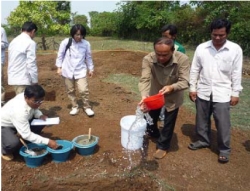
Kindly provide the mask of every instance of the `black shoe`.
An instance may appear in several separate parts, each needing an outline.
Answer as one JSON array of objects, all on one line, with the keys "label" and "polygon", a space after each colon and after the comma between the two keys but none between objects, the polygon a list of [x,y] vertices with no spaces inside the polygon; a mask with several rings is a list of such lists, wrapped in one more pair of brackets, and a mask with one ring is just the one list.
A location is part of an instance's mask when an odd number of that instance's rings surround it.
[{"label": "black shoe", "polygon": [[192,143],[187,147],[191,150],[196,150],[209,147],[210,146],[206,143],[201,141],[197,141]]}]

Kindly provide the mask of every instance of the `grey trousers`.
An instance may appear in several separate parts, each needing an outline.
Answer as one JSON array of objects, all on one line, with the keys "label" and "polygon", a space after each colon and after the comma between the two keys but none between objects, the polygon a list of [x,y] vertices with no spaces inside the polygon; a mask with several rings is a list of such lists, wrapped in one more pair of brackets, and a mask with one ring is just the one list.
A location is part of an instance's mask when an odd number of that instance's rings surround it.
[{"label": "grey trousers", "polygon": [[1,64],[1,103],[4,104],[5,100],[5,96],[4,81],[4,64]]},{"label": "grey trousers", "polygon": [[[1,129],[1,138],[2,143],[1,147],[2,151],[2,154],[11,154],[19,150],[21,147],[22,146],[20,141],[17,135],[17,131],[15,127],[6,127],[2,126]],[[37,133],[35,134],[40,134],[42,130],[45,126],[43,125],[39,126],[32,126],[30,127],[32,132]]]},{"label": "grey trousers", "polygon": [[217,131],[217,137],[218,149],[220,153],[220,154],[224,154],[225,156],[229,155],[231,151],[230,144],[231,125],[230,120],[230,102],[223,103],[213,102],[212,99],[209,101],[204,100],[197,97],[196,102],[196,133],[198,134],[199,138],[200,141],[204,142],[208,145],[210,145],[211,137],[211,117],[212,113],[214,118],[215,124]]}]

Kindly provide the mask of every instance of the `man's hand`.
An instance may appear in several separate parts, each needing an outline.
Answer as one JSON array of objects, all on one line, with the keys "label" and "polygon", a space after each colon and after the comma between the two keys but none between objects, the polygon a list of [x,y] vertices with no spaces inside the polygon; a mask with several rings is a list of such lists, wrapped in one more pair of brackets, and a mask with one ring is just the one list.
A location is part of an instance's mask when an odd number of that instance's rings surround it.
[{"label": "man's hand", "polygon": [[143,101],[147,96],[143,96],[141,100],[138,104],[138,105],[143,113],[145,113],[149,111],[147,107],[146,106]]},{"label": "man's hand", "polygon": [[197,92],[190,92],[189,95],[190,100],[194,102],[195,102],[195,101],[197,97]]},{"label": "man's hand", "polygon": [[42,115],[38,118],[44,120],[45,122],[48,117],[44,115]]},{"label": "man's hand", "polygon": [[50,148],[55,149],[58,147],[58,143],[57,145],[56,141],[50,139],[48,145]]},{"label": "man's hand", "polygon": [[61,76],[62,74],[62,69],[63,68],[59,67],[57,69],[57,74]]},{"label": "man's hand", "polygon": [[159,92],[159,93],[164,94],[169,94],[174,90],[173,86],[169,85],[170,86],[164,86]]},{"label": "man's hand", "polygon": [[231,96],[230,105],[233,106],[237,105],[239,101],[239,97],[235,97]]}]

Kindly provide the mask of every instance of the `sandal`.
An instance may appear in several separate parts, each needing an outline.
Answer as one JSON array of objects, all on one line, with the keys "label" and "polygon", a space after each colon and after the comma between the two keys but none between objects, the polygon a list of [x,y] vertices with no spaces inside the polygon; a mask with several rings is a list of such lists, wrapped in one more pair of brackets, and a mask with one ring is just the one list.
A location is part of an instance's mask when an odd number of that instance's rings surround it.
[{"label": "sandal", "polygon": [[224,155],[220,155],[218,159],[218,162],[223,163],[223,164],[229,162],[229,157],[228,157]]},{"label": "sandal", "polygon": [[197,141],[192,143],[187,147],[191,150],[196,150],[209,147],[210,146],[205,143],[206,142],[199,141]]},{"label": "sandal", "polygon": [[155,155],[153,155],[155,159],[160,159],[164,158],[167,153],[165,150],[157,149],[157,151],[153,154]]}]

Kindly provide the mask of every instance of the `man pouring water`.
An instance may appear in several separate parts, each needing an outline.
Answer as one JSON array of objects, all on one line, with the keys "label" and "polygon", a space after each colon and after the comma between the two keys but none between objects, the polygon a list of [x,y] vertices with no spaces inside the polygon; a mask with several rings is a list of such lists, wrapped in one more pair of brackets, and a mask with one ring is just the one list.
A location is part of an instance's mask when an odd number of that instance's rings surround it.
[{"label": "man pouring water", "polygon": [[[149,53],[148,55],[143,58],[142,65],[142,74],[138,85],[142,98],[139,104],[142,111],[145,112],[149,111],[149,114],[153,120],[153,125],[147,124],[147,136],[151,138],[156,138],[157,142],[157,150],[154,155],[154,158],[159,159],[163,158],[166,155],[167,151],[170,147],[170,143],[172,138],[177,117],[179,109],[183,102],[184,90],[188,88],[190,65],[189,58],[184,54],[174,50],[174,41],[165,37],[161,37],[154,42],[154,52]],[[153,110],[147,111],[149,110],[146,106],[143,101],[146,97],[154,95],[159,93],[164,94],[165,102],[165,116],[163,129],[159,130],[157,123],[161,110],[161,108]]]},{"label": "man pouring water", "polygon": [[44,125],[38,126],[31,126],[30,123],[33,118],[37,118],[39,119],[46,120],[47,116],[43,115],[43,113],[37,108],[43,103],[45,95],[44,89],[39,85],[31,85],[27,86],[24,92],[17,95],[12,99],[7,102],[1,109],[1,121],[2,157],[5,160],[11,160],[14,158],[13,153],[19,150],[21,145],[20,140],[16,133],[18,133],[23,139],[33,143],[40,144],[45,144],[55,150],[58,146],[56,141],[43,137],[39,135],[42,131],[45,126]]}]

